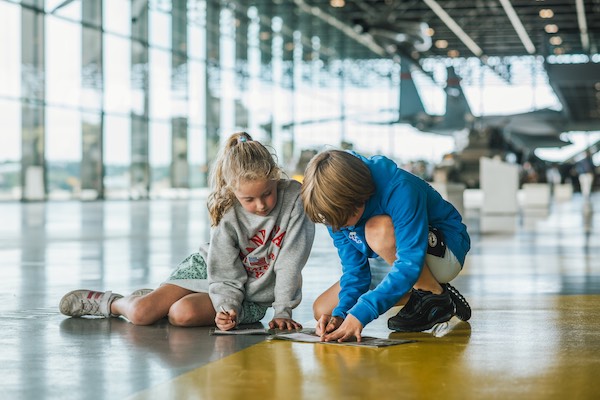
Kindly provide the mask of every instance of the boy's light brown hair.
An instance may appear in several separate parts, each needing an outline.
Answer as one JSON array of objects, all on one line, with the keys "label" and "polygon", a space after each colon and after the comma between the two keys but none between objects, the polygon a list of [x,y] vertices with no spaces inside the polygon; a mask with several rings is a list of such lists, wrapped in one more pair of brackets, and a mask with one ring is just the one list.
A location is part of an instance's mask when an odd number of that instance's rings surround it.
[{"label": "boy's light brown hair", "polygon": [[330,225],[334,231],[340,229],[375,192],[375,186],[369,169],[362,160],[348,152],[339,150],[328,150],[315,155],[308,164],[305,171],[301,194],[306,214],[311,221]]}]

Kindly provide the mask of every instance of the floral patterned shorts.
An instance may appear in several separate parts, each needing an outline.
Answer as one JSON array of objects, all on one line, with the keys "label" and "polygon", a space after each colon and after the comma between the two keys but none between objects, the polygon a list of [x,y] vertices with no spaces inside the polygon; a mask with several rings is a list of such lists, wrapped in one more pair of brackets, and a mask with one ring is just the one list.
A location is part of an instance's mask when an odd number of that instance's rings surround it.
[{"label": "floral patterned shorts", "polygon": [[[207,280],[207,266],[205,261],[201,254],[197,253],[193,253],[181,262],[168,278],[167,283],[178,285],[191,290],[195,290],[182,283],[185,280]],[[268,308],[250,301],[244,300],[242,304],[241,314],[239,318],[239,324],[248,324],[260,321],[265,315]],[[181,284],[178,284],[177,280],[182,280]]]}]

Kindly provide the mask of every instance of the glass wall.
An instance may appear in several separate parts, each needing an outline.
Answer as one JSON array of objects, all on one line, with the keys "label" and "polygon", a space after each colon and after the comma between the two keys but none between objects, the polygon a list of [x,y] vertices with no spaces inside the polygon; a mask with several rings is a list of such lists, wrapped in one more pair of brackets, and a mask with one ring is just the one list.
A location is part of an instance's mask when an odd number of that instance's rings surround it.
[{"label": "glass wall", "polygon": [[[345,48],[359,44],[323,21],[296,8],[294,2],[205,0],[73,0],[0,0],[0,200],[117,199],[154,198],[205,194],[208,170],[225,136],[243,129],[273,148],[291,177],[297,170],[302,151],[327,146],[360,146],[365,153],[382,152],[395,156],[389,140],[401,132],[396,127],[369,125],[370,119],[398,105],[398,64],[391,60],[348,60]],[[317,32],[328,32],[327,46]]]},{"label": "glass wall", "polygon": [[[0,119],[1,123],[0,130],[0,200],[21,198],[21,186],[20,182],[22,150],[21,104],[19,100],[21,96],[21,29],[21,9],[19,5],[0,1]],[[6,41],[5,38],[12,38]]]}]

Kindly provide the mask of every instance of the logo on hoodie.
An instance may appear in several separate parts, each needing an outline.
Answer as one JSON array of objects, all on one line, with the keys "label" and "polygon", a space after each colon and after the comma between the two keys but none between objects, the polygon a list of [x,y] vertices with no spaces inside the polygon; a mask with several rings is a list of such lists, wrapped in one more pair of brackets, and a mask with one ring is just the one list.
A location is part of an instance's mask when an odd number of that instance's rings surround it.
[{"label": "logo on hoodie", "polygon": [[357,233],[353,231],[349,233],[348,238],[358,244],[362,244],[363,243],[361,239],[358,237]]}]

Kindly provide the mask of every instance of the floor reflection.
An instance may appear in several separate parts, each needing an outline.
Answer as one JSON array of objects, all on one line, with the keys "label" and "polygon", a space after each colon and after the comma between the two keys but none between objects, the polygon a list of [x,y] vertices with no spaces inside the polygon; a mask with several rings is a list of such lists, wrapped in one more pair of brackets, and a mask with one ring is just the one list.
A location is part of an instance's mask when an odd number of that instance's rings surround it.
[{"label": "floor reflection", "polygon": [[[454,283],[472,305],[473,317],[467,324],[454,318],[421,334],[390,333],[386,321],[399,310],[394,308],[365,328],[364,335],[412,339],[417,342],[379,349],[267,341],[257,336],[210,336],[207,328],[176,328],[163,321],[147,328],[135,326],[123,319],[68,319],[57,313],[60,296],[74,288],[107,289],[124,294],[143,287],[157,287],[180,261],[208,239],[209,225],[205,205],[199,200],[41,203],[0,203],[0,307],[1,339],[0,388],[3,398],[239,398],[346,398],[350,399],[413,398],[595,398],[600,390],[598,355],[600,351],[600,247],[598,197],[594,195],[589,208],[575,196],[570,202],[552,203],[548,214],[528,221],[522,219],[515,233],[482,234],[477,213],[466,213],[473,246],[463,270]],[[293,316],[306,327],[314,327],[311,305],[315,298],[340,277],[340,265],[325,228],[317,226],[315,245],[304,271],[303,301]],[[268,313],[263,324],[273,315]]]}]

